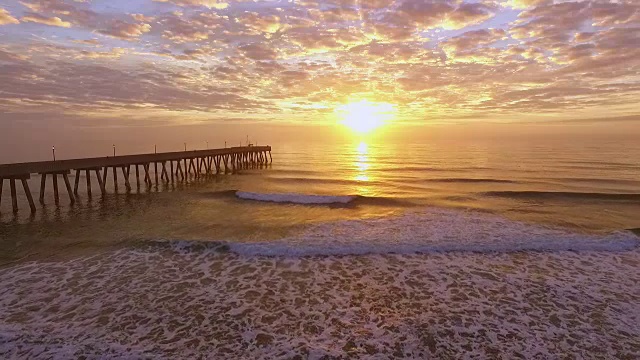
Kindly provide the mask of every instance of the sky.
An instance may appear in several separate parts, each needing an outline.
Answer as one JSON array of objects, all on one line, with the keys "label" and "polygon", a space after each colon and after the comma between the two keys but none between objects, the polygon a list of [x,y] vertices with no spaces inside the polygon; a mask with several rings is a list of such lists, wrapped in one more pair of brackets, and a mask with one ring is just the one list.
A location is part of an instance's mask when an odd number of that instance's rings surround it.
[{"label": "sky", "polygon": [[640,125],[640,0],[331,0],[325,1],[169,0],[0,0],[0,130],[35,129],[41,132],[54,127],[127,128],[197,124],[240,124],[268,124],[307,125],[336,123],[337,110],[361,100],[393,107],[395,123],[416,126],[446,123],[528,123],[617,122]]}]

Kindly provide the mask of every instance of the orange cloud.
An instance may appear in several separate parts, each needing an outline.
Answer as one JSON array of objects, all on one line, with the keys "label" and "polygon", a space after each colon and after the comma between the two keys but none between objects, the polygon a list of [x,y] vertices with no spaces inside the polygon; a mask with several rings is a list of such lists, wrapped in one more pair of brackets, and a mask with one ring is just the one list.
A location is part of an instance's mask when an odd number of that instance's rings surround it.
[{"label": "orange cloud", "polygon": [[10,13],[6,10],[2,8],[0,8],[0,25],[13,24],[18,24],[19,22],[16,18],[12,17]]},{"label": "orange cloud", "polygon": [[280,17],[276,15],[261,15],[255,12],[247,12],[236,18],[237,22],[244,25],[250,29],[254,30],[258,32],[270,33],[274,33],[281,29],[282,25],[280,22]]},{"label": "orange cloud", "polygon": [[118,20],[112,20],[105,29],[98,30],[99,33],[105,35],[126,40],[136,38],[147,32],[151,31],[151,26],[149,24],[141,23],[129,23],[124,21]]},{"label": "orange cloud", "polygon": [[169,2],[181,6],[201,6],[209,8],[223,9],[227,8],[229,4],[225,2],[223,2],[216,0],[152,0],[158,2]]},{"label": "orange cloud", "polygon": [[43,16],[39,14],[31,12],[27,12],[26,15],[21,18],[21,21],[26,22],[32,22],[46,25],[53,26],[68,28],[72,25],[70,22],[64,21],[58,17],[49,17]]}]

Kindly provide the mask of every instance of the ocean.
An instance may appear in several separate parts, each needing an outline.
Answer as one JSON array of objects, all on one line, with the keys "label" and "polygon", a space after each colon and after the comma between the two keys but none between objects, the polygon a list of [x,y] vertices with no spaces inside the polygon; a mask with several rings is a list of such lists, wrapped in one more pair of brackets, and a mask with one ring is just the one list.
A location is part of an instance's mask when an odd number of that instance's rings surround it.
[{"label": "ocean", "polygon": [[638,358],[640,354],[640,194],[640,143],[631,137],[593,140],[537,137],[533,138],[383,143],[363,139],[337,144],[295,142],[273,143],[272,165],[180,184],[137,189],[100,198],[87,199],[81,189],[80,201],[71,207],[62,192],[60,208],[53,205],[52,194],[47,194],[47,205],[31,218],[24,210],[16,217],[12,216],[6,186],[0,210],[0,358],[118,358],[305,359],[350,358],[377,359],[402,358]]}]

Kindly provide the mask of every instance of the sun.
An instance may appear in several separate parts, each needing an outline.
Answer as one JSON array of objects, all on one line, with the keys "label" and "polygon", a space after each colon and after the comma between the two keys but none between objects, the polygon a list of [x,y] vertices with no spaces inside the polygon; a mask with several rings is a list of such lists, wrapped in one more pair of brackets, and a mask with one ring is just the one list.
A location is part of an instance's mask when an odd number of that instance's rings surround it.
[{"label": "sun", "polygon": [[353,102],[337,107],[335,111],[339,118],[341,123],[349,128],[353,131],[359,134],[366,134],[380,127],[393,118],[396,110],[393,104],[373,102],[366,100],[362,100],[357,102]]}]

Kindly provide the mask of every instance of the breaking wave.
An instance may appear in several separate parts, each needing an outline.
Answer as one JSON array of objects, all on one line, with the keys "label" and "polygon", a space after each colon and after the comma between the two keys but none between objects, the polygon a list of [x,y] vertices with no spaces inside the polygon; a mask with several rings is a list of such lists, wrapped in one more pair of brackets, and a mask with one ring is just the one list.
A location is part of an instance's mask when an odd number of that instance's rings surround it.
[{"label": "breaking wave", "polygon": [[236,196],[241,199],[250,200],[271,202],[284,203],[309,204],[347,204],[354,200],[357,196],[335,196],[313,195],[290,193],[261,193],[237,191]]},{"label": "breaking wave", "polygon": [[262,242],[212,242],[167,241],[163,243],[174,249],[182,251],[193,251],[194,249],[231,252],[247,256],[283,256],[288,257],[346,255],[466,252],[481,253],[508,253],[524,251],[623,251],[638,248],[639,240],[631,231],[621,231],[608,234],[587,234],[523,223],[493,215],[478,212],[438,209],[429,209],[405,213],[401,216],[359,220],[349,220],[326,223],[309,227],[298,234],[274,241]]},{"label": "breaking wave", "polygon": [[322,195],[291,193],[263,193],[240,191],[226,191],[217,193],[221,196],[226,196],[233,194],[237,199],[265,202],[288,204],[315,205],[348,206],[364,205],[381,206],[401,206],[406,207],[416,205],[407,199],[388,197],[370,197],[358,195]]}]

